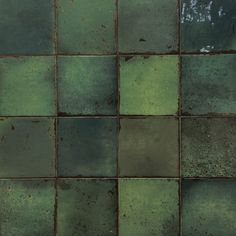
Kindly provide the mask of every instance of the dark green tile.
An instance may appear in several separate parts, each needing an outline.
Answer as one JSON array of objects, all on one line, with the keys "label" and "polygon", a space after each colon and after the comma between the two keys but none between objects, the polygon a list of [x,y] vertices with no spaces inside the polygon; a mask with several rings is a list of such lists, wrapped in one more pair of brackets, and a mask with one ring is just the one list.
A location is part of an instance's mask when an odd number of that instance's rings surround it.
[{"label": "dark green tile", "polygon": [[54,61],[53,57],[17,57],[15,58],[0,58],[0,73],[1,71],[0,80],[0,116],[38,116],[55,115],[55,101],[54,68]]},{"label": "dark green tile", "polygon": [[36,0],[0,0],[0,54],[42,54],[53,53],[54,42],[54,17],[53,0],[41,0],[40,3]]},{"label": "dark green tile", "polygon": [[121,179],[119,183],[119,236],[147,236],[179,236],[179,210],[178,183],[176,180],[158,179]]},{"label": "dark green tile", "polygon": [[101,114],[106,115],[111,115],[116,114],[117,107],[116,106],[117,94],[116,63],[116,57],[81,57],[73,56],[71,57],[59,57],[59,109],[61,114],[76,115],[76,114],[91,115]]},{"label": "dark green tile", "polygon": [[181,45],[182,51],[187,52],[206,52],[223,51],[227,51],[236,50],[236,36],[235,32],[236,22],[236,1],[234,0],[182,0],[181,23]]},{"label": "dark green tile", "polygon": [[127,115],[165,115],[176,114],[178,109],[178,87],[179,85],[178,56],[156,56],[144,57],[140,56],[130,57],[129,56],[120,58],[120,113]]},{"label": "dark green tile", "polygon": [[236,85],[235,81],[236,75],[236,55],[207,55],[203,56],[184,56],[182,59],[182,113],[187,115],[212,114],[216,113],[221,114],[227,114],[236,113]]},{"label": "dark green tile", "polygon": [[118,124],[116,119],[106,118],[101,119],[99,118],[82,118],[80,119],[74,118],[59,119],[59,176],[116,176],[117,150],[117,140]]},{"label": "dark green tile", "polygon": [[54,165],[55,153],[55,144],[54,123],[54,119],[40,118],[13,118],[3,119],[0,119],[0,177],[40,177],[45,176],[50,177],[55,175]]},{"label": "dark green tile", "polygon": [[74,180],[63,180],[59,180],[58,193],[58,224],[57,222],[58,229],[58,236],[78,235],[85,236],[116,236],[116,210],[117,206],[116,199],[117,199],[116,184],[116,180]]},{"label": "dark green tile", "polygon": [[236,118],[199,118],[191,119],[187,118],[182,120],[182,173],[184,176],[197,177],[204,177],[227,176],[236,176],[236,143],[233,141],[236,140]]},{"label": "dark green tile", "polygon": [[59,42],[59,51],[65,53],[111,53],[116,51],[115,38],[116,12],[116,1],[114,0],[69,0],[59,0],[58,3],[58,18],[59,22],[58,26]]},{"label": "dark green tile", "polygon": [[178,43],[178,17],[177,8],[178,0],[145,0],[147,1],[139,0],[119,0],[119,46],[120,52],[127,53],[133,52],[135,53],[139,52],[142,53],[149,52],[162,53],[166,53],[170,52],[177,51]]},{"label": "dark green tile", "polygon": [[178,120],[173,118],[161,118],[157,119],[153,118],[148,118],[144,119],[121,119],[120,124],[119,147],[119,174],[122,176],[178,176],[179,155],[178,154]]},{"label": "dark green tile", "polygon": [[36,180],[0,180],[0,216],[1,220],[0,227],[0,234],[6,236],[26,236],[30,235],[39,236],[54,236],[54,201],[55,197],[54,184],[52,181]]},{"label": "dark green tile", "polygon": [[183,218],[182,222],[183,228],[183,236],[231,236],[235,235],[236,229],[235,219],[236,219],[236,180],[185,180],[183,183]]}]

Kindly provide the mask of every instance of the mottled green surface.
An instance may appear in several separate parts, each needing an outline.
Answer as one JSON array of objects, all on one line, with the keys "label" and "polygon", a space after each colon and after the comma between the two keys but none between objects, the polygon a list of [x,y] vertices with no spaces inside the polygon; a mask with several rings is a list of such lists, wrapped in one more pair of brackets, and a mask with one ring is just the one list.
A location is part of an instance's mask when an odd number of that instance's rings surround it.
[{"label": "mottled green surface", "polygon": [[58,8],[59,18],[58,16],[59,22],[58,28],[59,30],[59,51],[67,53],[111,53],[116,51],[115,42],[115,27],[116,5],[115,0],[59,0]]},{"label": "mottled green surface", "polygon": [[58,195],[58,236],[80,235],[83,236],[116,236],[116,194],[117,196],[116,187],[116,180],[71,180],[59,180]]},{"label": "mottled green surface", "polygon": [[178,0],[173,0],[119,0],[119,47],[120,51],[125,53],[132,52],[160,52],[158,53],[177,51],[178,39],[178,17],[177,8]]},{"label": "mottled green surface", "polygon": [[181,45],[182,51],[189,52],[198,52],[225,51],[236,50],[236,34],[235,30],[236,24],[236,0],[212,0],[214,1],[206,0],[182,0],[181,19]]},{"label": "mottled green surface", "polygon": [[134,57],[122,57],[120,61],[120,110],[121,114],[150,115],[163,115],[176,114],[178,107],[178,84],[179,80],[178,69],[178,56],[154,56],[146,57],[136,56]]},{"label": "mottled green surface", "polygon": [[53,0],[40,0],[40,5],[37,0],[0,0],[0,54],[35,54],[52,53],[54,45],[53,40],[54,35],[53,28],[54,23],[53,21],[54,17]]},{"label": "mottled green surface", "polygon": [[9,118],[7,119],[0,119],[0,177],[31,177],[54,176],[55,172],[54,168],[55,150],[54,123],[53,119],[41,118]]},{"label": "mottled green surface", "polygon": [[117,150],[117,140],[118,124],[116,119],[106,119],[90,118],[92,119],[84,118],[80,119],[74,118],[59,119],[59,175],[62,176],[116,176]]},{"label": "mottled green surface", "polygon": [[1,180],[0,183],[0,236],[54,236],[54,221],[53,217],[54,211],[54,185],[52,181],[26,180]]},{"label": "mottled green surface", "polygon": [[119,204],[120,208],[119,212],[119,236],[179,236],[179,217],[178,206],[179,202],[178,197],[178,183],[176,180],[138,179],[123,179],[119,181]]},{"label": "mottled green surface", "polygon": [[236,216],[236,180],[185,180],[183,184],[183,236],[234,236],[236,231],[236,226],[235,222]]},{"label": "mottled green surface", "polygon": [[236,136],[236,119],[232,118],[199,118],[191,119],[187,118],[182,120],[182,174],[185,176],[199,176],[203,177],[226,176],[236,176],[236,142],[235,144]]},{"label": "mottled green surface", "polygon": [[160,118],[158,119],[150,118],[144,119],[121,119],[120,124],[119,147],[119,174],[122,176],[178,176],[178,120],[173,118]]},{"label": "mottled green surface", "polygon": [[222,113],[236,113],[236,66],[236,55],[215,55],[209,56],[184,56],[182,59],[182,112],[185,114],[199,114]]},{"label": "mottled green surface", "polygon": [[61,113],[70,115],[73,114],[93,115],[98,114],[102,114],[107,115],[116,114],[116,102],[117,98],[116,93],[117,88],[116,73],[116,61],[115,57],[80,57],[74,56],[72,57],[59,57],[59,109]]},{"label": "mottled green surface", "polygon": [[0,58],[0,115],[21,116],[36,116],[55,115],[55,103],[54,80],[54,59],[51,57],[18,57],[16,58]]}]

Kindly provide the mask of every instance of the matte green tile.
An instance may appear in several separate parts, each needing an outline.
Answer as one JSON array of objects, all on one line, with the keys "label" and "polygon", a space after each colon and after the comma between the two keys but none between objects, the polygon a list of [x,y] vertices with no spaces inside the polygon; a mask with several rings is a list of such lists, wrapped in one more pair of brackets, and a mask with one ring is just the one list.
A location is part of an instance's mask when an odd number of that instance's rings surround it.
[{"label": "matte green tile", "polygon": [[143,235],[152,236],[179,236],[179,211],[178,187],[178,183],[176,180],[158,179],[121,179],[119,182],[119,236],[145,236]]},{"label": "matte green tile", "polygon": [[236,140],[236,118],[199,118],[191,119],[187,118],[182,120],[182,174],[185,176],[209,177],[220,176],[236,176],[236,143],[233,141]]},{"label": "matte green tile", "polygon": [[236,55],[209,55],[207,56],[184,56],[182,59],[182,113],[187,115],[194,114],[192,115],[217,113],[220,114],[225,113],[229,114],[232,113],[236,114],[236,85],[235,81],[236,75]]},{"label": "matte green tile", "polygon": [[39,2],[35,0],[0,0],[0,54],[42,54],[53,53],[54,42],[54,34],[53,30],[54,24],[54,15],[53,0],[41,0],[39,5]]},{"label": "matte green tile", "polygon": [[231,236],[235,235],[236,229],[235,221],[236,217],[236,180],[184,180],[183,185],[183,218],[182,222],[183,228],[183,236]]},{"label": "matte green tile", "polygon": [[63,180],[59,180],[58,193],[58,221],[57,225],[58,227],[57,231],[59,236],[77,235],[86,236],[116,236],[116,210],[117,206],[116,199],[117,192],[116,191],[116,180],[84,180],[86,179],[80,180]]},{"label": "matte green tile", "polygon": [[50,177],[55,175],[54,165],[55,155],[55,144],[54,123],[54,119],[40,118],[13,118],[3,119],[0,119],[0,177],[40,177],[45,176]]},{"label": "matte green tile", "polygon": [[144,0],[119,0],[119,46],[120,52],[126,53],[131,52],[138,52],[142,53],[147,52],[166,53],[170,52],[177,51],[178,43],[178,17],[177,8],[178,0]]},{"label": "matte green tile", "polygon": [[39,116],[54,115],[55,113],[54,69],[54,59],[51,57],[17,57],[15,58],[0,58],[0,72],[1,70],[0,79],[0,116]]},{"label": "matte green tile", "polygon": [[54,184],[52,181],[36,180],[0,180],[0,216],[1,220],[0,227],[0,234],[6,236],[11,236],[15,235],[20,236],[32,235],[37,236],[54,236],[54,199],[55,197]]},{"label": "matte green tile", "polygon": [[187,52],[206,52],[223,51],[227,51],[236,50],[236,36],[235,32],[236,22],[236,1],[234,0],[182,0],[181,21],[181,45],[182,51]]},{"label": "matte green tile", "polygon": [[120,61],[120,113],[130,115],[165,115],[176,114],[178,109],[178,86],[179,81],[178,62],[178,56],[154,56],[146,57],[136,56],[134,57],[122,57]]},{"label": "matte green tile", "polygon": [[178,120],[173,118],[161,118],[157,119],[153,118],[148,118],[144,119],[121,119],[120,124],[119,147],[119,174],[122,176],[178,176],[179,157],[178,156]]},{"label": "matte green tile", "polygon": [[59,51],[65,53],[111,53],[116,51],[115,36],[116,14],[116,0],[69,0],[58,0],[58,27],[59,47]]},{"label": "matte green tile", "polygon": [[59,176],[116,176],[117,150],[118,123],[116,119],[106,118],[101,119],[99,118],[82,118],[80,119],[74,118],[59,119]]},{"label": "matte green tile", "polygon": [[71,57],[59,57],[59,110],[61,114],[71,115],[73,114],[94,115],[99,114],[108,115],[112,115],[116,114],[117,92],[116,65],[116,57],[81,57],[73,56]]}]

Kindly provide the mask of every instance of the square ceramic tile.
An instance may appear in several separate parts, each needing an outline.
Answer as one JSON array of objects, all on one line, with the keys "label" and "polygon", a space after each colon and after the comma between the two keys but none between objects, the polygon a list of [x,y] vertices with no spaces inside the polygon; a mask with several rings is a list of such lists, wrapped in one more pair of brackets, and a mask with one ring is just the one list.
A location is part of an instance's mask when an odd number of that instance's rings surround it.
[{"label": "square ceramic tile", "polygon": [[233,141],[236,140],[236,118],[198,118],[192,119],[186,118],[188,119],[182,119],[182,173],[184,176],[195,177],[205,177],[236,176],[236,143]]},{"label": "square ceramic tile", "polygon": [[119,236],[129,236],[133,235],[138,236],[148,235],[169,236],[179,236],[179,202],[178,189],[179,189],[177,180],[159,179],[121,179],[119,182]]},{"label": "square ceramic tile", "polygon": [[183,56],[182,61],[182,112],[184,115],[219,114],[236,114],[236,82],[235,84],[236,72],[235,68],[236,66],[236,55],[199,55],[197,56]]},{"label": "square ceramic tile", "polygon": [[73,235],[90,236],[94,235],[105,236],[116,236],[117,226],[116,227],[117,215],[116,211],[117,203],[116,180],[74,180],[70,179],[64,180],[60,179],[58,186],[58,219],[57,228],[58,236]]},{"label": "square ceramic tile", "polygon": [[178,47],[178,16],[177,7],[178,1],[176,0],[129,0],[119,0],[119,47],[120,52],[125,53],[145,53],[149,52],[156,53],[165,53],[176,52]]},{"label": "square ceramic tile", "polygon": [[121,57],[120,62],[120,113],[127,115],[167,115],[176,114],[178,110],[178,93],[179,81],[178,60],[178,56],[144,56],[146,57],[138,56],[132,57]]},{"label": "square ceramic tile", "polygon": [[71,56],[69,57],[59,57],[59,79],[58,83],[59,89],[59,110],[61,115],[115,115],[117,108],[117,94],[116,61],[116,57],[83,57]]},{"label": "square ceramic tile", "polygon": [[28,235],[41,236],[43,235],[52,236],[54,235],[54,208],[55,190],[53,181],[35,180],[0,180],[0,195],[1,235],[11,235],[24,236]]},{"label": "square ceramic tile", "polygon": [[47,116],[54,115],[56,106],[55,102],[54,61],[53,57],[15,57],[13,58],[0,58],[0,69],[1,73],[0,80],[0,116]]},{"label": "square ceramic tile", "polygon": [[75,118],[67,118],[59,120],[59,160],[59,176],[116,176],[117,151],[118,123],[116,119],[108,118],[83,118],[79,119]]},{"label": "square ceramic tile", "polygon": [[0,0],[0,54],[44,54],[53,53],[54,49],[54,9],[53,0],[40,0],[40,5],[37,0]]},{"label": "square ceramic tile", "polygon": [[235,34],[236,20],[236,1],[234,0],[182,0],[181,8],[181,47],[183,52],[206,52],[223,51],[227,51],[236,50],[236,38]]},{"label": "square ceramic tile", "polygon": [[235,221],[236,215],[236,180],[221,180],[185,180],[183,183],[183,208],[183,217],[182,221],[183,229],[183,236],[198,236],[202,235],[227,236],[235,235],[236,229]]},{"label": "square ceramic tile", "polygon": [[178,152],[178,120],[174,118],[157,118],[159,119],[154,118],[134,119],[129,118],[125,119],[121,119],[120,123],[119,146],[119,172],[120,176],[140,176],[138,177],[147,176],[178,176],[179,157]]},{"label": "square ceramic tile", "polygon": [[0,119],[0,177],[50,177],[55,176],[55,169],[54,165],[55,157],[55,144],[54,123],[54,119],[40,118],[9,118],[3,119]]},{"label": "square ceramic tile", "polygon": [[116,51],[115,36],[116,14],[116,1],[114,0],[69,0],[58,0],[58,21],[59,51],[63,53],[97,53],[101,54],[106,53],[111,53]]}]

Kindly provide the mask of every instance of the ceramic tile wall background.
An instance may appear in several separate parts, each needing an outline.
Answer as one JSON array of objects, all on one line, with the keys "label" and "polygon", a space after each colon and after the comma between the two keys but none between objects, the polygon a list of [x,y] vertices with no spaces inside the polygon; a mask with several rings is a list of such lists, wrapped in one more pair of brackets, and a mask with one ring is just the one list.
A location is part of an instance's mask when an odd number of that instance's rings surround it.
[{"label": "ceramic tile wall background", "polygon": [[0,236],[73,236],[226,236],[236,236],[236,143],[236,0],[39,0],[0,0]]}]

